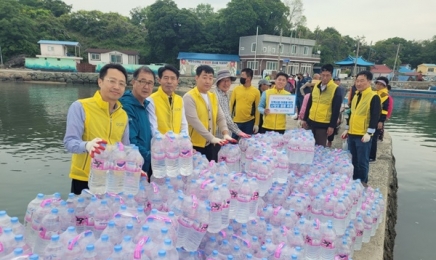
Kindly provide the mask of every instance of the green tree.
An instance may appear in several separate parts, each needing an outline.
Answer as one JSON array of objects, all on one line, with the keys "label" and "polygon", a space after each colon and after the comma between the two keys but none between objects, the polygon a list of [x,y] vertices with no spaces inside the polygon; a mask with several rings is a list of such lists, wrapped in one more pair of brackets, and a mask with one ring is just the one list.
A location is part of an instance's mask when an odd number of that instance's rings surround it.
[{"label": "green tree", "polygon": [[71,11],[72,7],[71,5],[68,5],[61,0],[18,0],[18,2],[22,4],[33,8],[49,10],[55,17],[59,17],[64,14],[68,14]]}]

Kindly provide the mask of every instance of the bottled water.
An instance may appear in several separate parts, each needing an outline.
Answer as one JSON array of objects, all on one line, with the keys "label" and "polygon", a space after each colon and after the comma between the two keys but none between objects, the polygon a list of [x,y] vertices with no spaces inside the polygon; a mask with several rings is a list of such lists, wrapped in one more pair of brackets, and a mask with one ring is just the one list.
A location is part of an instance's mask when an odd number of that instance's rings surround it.
[{"label": "bottled water", "polygon": [[274,170],[274,181],[276,181],[279,183],[286,183],[287,181],[288,173],[289,171],[288,166],[289,168],[289,163],[288,158],[285,151],[280,152],[277,157],[277,162],[276,166]]},{"label": "bottled water", "polygon": [[141,175],[141,171],[144,160],[141,155],[137,146],[131,144],[131,149],[127,155],[126,163],[126,167],[124,175],[123,186],[123,194],[131,194],[136,195],[139,190],[140,179]]},{"label": "bottled water", "polygon": [[41,254],[44,258],[45,259],[61,259],[64,249],[64,247],[60,241],[59,240],[59,235],[53,235],[50,240],[46,247],[42,250],[43,254]]},{"label": "bottled water", "polygon": [[100,259],[97,255],[97,251],[96,253],[94,245],[90,244],[86,246],[86,250],[82,256],[81,260],[96,260]]},{"label": "bottled water", "polygon": [[20,234],[15,236],[15,248],[21,248],[23,250],[23,254],[30,254],[32,253],[32,249],[31,248],[24,240],[24,239],[23,235]]},{"label": "bottled water", "polygon": [[71,226],[67,228],[67,230],[62,233],[61,232],[60,238],[60,242],[64,245],[62,246],[67,247],[70,243],[78,234],[76,231],[76,228],[73,226]]},{"label": "bottled water", "polygon": [[24,226],[20,223],[17,217],[11,217],[10,220],[10,226],[14,234],[25,234],[25,230]]},{"label": "bottled water", "polygon": [[112,217],[111,211],[107,204],[107,200],[101,200],[100,204],[96,209],[94,213],[94,233],[96,238],[99,238],[104,229],[106,228],[108,223]]},{"label": "bottled water", "polygon": [[0,257],[3,257],[9,254],[13,251],[15,244],[15,238],[11,228],[5,228],[4,227],[3,232],[0,236],[0,244],[2,248],[2,250],[0,250]]},{"label": "bottled water", "polygon": [[[32,240],[34,240],[34,237],[30,237],[31,235],[32,225],[32,221],[33,215],[34,213],[43,201],[44,199],[44,194],[39,193],[36,197],[36,198],[31,201],[28,205],[24,219],[24,224],[26,231],[25,230],[26,239],[29,243],[33,244]],[[2,215],[2,211],[0,211],[0,227],[3,226],[2,223],[1,219],[3,219]]]},{"label": "bottled water", "polygon": [[180,170],[180,174],[183,176],[188,176],[192,174],[193,170],[193,151],[192,144],[188,136],[185,132],[179,142],[180,149],[179,160],[178,162]]},{"label": "bottled water", "polygon": [[211,209],[210,214],[210,222],[207,231],[211,233],[218,233],[222,228],[222,203],[223,203],[220,191],[218,186],[215,186],[209,197],[210,205]]},{"label": "bottled water", "polygon": [[[58,214],[58,209],[54,208],[53,208],[49,214],[45,216],[42,220],[39,228],[40,232],[39,231],[39,236],[36,241],[34,252],[40,254],[38,253],[44,252],[44,248],[49,244],[51,238],[55,235],[59,235],[61,231],[60,224],[60,220]],[[59,240],[59,236],[54,236],[58,238],[57,239],[56,241],[60,244]]]},{"label": "bottled water", "polygon": [[179,157],[180,151],[179,144],[173,132],[169,131],[165,136],[164,145],[165,143],[165,156],[166,174],[170,177],[176,177],[179,173]]},{"label": "bottled water", "polygon": [[337,202],[334,208],[333,218],[333,222],[335,229],[336,233],[338,236],[342,236],[348,223],[346,223],[347,215],[348,211],[343,199],[342,198],[337,201]]},{"label": "bottled water", "polygon": [[[106,149],[99,154],[97,153],[94,154],[94,158],[91,159],[91,166],[88,185],[89,185],[89,190],[94,194],[103,194],[106,189],[106,178],[107,172],[110,168],[109,153]],[[106,147],[106,144],[102,144],[103,147]]]},{"label": "bottled water", "polygon": [[221,224],[221,229],[223,229],[227,227],[229,223],[229,222],[230,202],[231,198],[230,192],[228,188],[226,183],[223,183],[220,188],[220,194],[222,201],[222,205]]},{"label": "bottled water", "polygon": [[315,221],[312,226],[309,229],[306,236],[306,259],[311,260],[315,260],[319,259],[320,253],[321,237],[321,233],[318,225]]},{"label": "bottled water", "polygon": [[322,233],[322,237],[320,253],[320,258],[323,260],[327,260],[334,259],[336,247],[335,246],[336,235],[334,231],[333,227],[331,223],[328,223],[327,229],[323,232]]},{"label": "bottled water", "polygon": [[14,249],[11,253],[7,255],[0,259],[8,260],[11,259],[20,259],[23,255],[23,249],[21,248],[18,248]]},{"label": "bottled water", "polygon": [[364,230],[362,242],[364,243],[368,243],[370,240],[372,228],[373,223],[373,219],[371,215],[371,211],[369,210],[363,215],[364,229]]},{"label": "bottled water", "polygon": [[251,188],[247,179],[244,179],[244,180],[238,191],[236,198],[237,202],[237,206],[235,210],[235,220],[240,223],[246,223],[249,221],[250,211],[250,205],[251,199],[253,195],[253,192]]},{"label": "bottled water", "polygon": [[123,260],[125,259],[125,255],[123,253],[123,249],[121,245],[116,245],[114,248],[114,250],[110,257],[107,259],[118,260]]},{"label": "bottled water", "polygon": [[206,206],[204,203],[200,203],[197,208],[197,212],[196,213],[197,217],[188,232],[189,232],[186,236],[184,248],[188,251],[196,251],[198,248],[203,238],[206,233],[209,222],[209,217],[211,209],[210,206]]},{"label": "bottled water", "polygon": [[165,146],[164,141],[161,135],[160,134],[155,137],[155,138],[151,145],[151,165],[153,170],[153,174],[154,178],[164,178],[166,175],[166,163],[165,156],[166,158],[165,150]]},{"label": "bottled water", "polygon": [[336,252],[334,260],[335,259],[351,259],[352,250],[346,239],[343,239],[339,244],[337,249]]},{"label": "bottled water", "polygon": [[106,193],[112,193],[117,194],[123,191],[123,186],[124,174],[126,167],[126,154],[124,150],[124,146],[122,143],[118,142],[116,146],[111,153],[111,167],[107,173],[106,184]]},{"label": "bottled water", "polygon": [[109,237],[110,241],[112,244],[113,245],[119,244],[121,241],[121,233],[117,228],[114,221],[110,220],[112,221],[109,221],[107,226],[102,233],[102,235],[100,236],[106,235]]}]

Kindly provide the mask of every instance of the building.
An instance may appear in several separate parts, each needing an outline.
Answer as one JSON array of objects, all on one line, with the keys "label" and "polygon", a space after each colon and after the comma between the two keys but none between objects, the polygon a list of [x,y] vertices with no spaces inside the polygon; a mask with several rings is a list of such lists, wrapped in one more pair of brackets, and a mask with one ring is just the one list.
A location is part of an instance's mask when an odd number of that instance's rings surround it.
[{"label": "building", "polygon": [[307,39],[299,39],[287,37],[282,37],[274,35],[255,35],[249,36],[240,37],[239,48],[239,54],[241,61],[241,67],[245,68],[246,67],[253,69],[255,71],[255,75],[259,75],[265,70],[276,72],[281,70],[289,74],[295,75],[299,72],[312,74],[314,64],[320,63],[320,56],[317,50],[318,54],[313,54],[316,41]]},{"label": "building", "polygon": [[180,74],[183,76],[196,76],[196,68],[201,65],[207,65],[211,66],[214,70],[216,74],[219,70],[226,69],[230,71],[231,75],[235,76],[239,74],[238,72],[237,63],[241,60],[237,55],[219,54],[198,53],[194,53],[180,52],[177,58],[180,63]]},{"label": "building", "polygon": [[392,76],[393,70],[391,69],[387,66],[383,64],[378,64],[380,65],[375,64],[377,65],[372,66],[370,71],[373,73],[374,78],[376,78],[382,76],[387,77],[389,80]]},{"label": "building", "polygon": [[38,58],[25,58],[25,67],[31,69],[40,70],[63,71],[68,71],[77,72],[77,64],[79,64],[83,58],[80,57],[80,45],[78,42],[64,41],[41,40],[37,42],[40,44],[40,48],[41,54],[35,56]]},{"label": "building", "polygon": [[422,75],[427,76],[436,76],[436,64],[425,64],[425,63],[417,66],[417,71],[422,73]]},{"label": "building", "polygon": [[88,61],[90,64],[97,65],[104,63],[105,64],[111,63],[124,64],[122,65],[129,64],[139,64],[139,52],[137,51],[120,50],[100,49],[93,49],[91,48],[86,50],[88,54]]}]

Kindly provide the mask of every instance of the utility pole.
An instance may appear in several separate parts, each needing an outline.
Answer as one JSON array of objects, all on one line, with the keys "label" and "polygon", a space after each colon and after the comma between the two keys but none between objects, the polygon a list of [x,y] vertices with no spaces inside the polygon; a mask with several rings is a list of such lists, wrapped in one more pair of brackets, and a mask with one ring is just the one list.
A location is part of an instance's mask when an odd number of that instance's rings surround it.
[{"label": "utility pole", "polygon": [[358,40],[357,47],[356,55],[354,65],[354,73],[353,73],[355,77],[357,74],[357,60],[359,56],[360,40]]},{"label": "utility pole", "polygon": [[257,63],[257,57],[258,41],[258,25],[256,28],[256,38],[255,53],[254,60],[255,66],[255,70],[254,75],[256,75],[256,72],[259,72],[259,67]]},{"label": "utility pole", "polygon": [[399,53],[400,45],[399,43],[397,49],[397,50],[394,63],[393,71],[394,75],[393,77],[395,77],[395,73],[396,65]]},{"label": "utility pole", "polygon": [[0,65],[4,66],[3,65],[3,63],[2,50],[0,45]]},{"label": "utility pole", "polygon": [[280,55],[281,51],[282,39],[282,29],[280,29],[280,37],[278,51],[278,58],[277,67],[277,71],[280,71],[281,70],[280,63],[280,57],[281,59]]}]

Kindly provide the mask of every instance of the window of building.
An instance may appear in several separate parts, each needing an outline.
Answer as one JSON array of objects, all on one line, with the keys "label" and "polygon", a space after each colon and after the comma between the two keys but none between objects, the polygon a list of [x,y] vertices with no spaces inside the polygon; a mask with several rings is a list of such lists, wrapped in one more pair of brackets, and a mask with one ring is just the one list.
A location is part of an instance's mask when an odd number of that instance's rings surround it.
[{"label": "window of building", "polygon": [[428,72],[434,72],[434,68],[428,68]]},{"label": "window of building", "polygon": [[277,70],[277,61],[267,61],[266,64],[266,70]]},{"label": "window of building", "polygon": [[292,63],[289,65],[290,69],[290,74],[295,75],[298,73],[299,73],[299,63]]},{"label": "window of building", "polygon": [[291,53],[294,54],[295,54],[297,50],[297,46],[296,45],[292,45],[291,49]]},{"label": "window of building", "polygon": [[266,53],[267,51],[267,47],[263,47],[263,52]]},{"label": "window of building", "polygon": [[54,51],[54,46],[47,46],[47,50],[50,51]]},{"label": "window of building", "polygon": [[303,54],[306,55],[310,54],[309,53],[309,49],[306,45],[303,50]]},{"label": "window of building", "polygon": [[306,73],[310,75],[311,73],[312,75],[312,66],[311,64],[303,63],[301,65],[300,72],[304,74]]},{"label": "window of building", "polygon": [[111,55],[111,63],[116,63],[121,64],[122,62],[122,56],[120,55]]},{"label": "window of building", "polygon": [[258,61],[247,61],[247,67],[253,70],[257,70],[258,68]]},{"label": "window of building", "polygon": [[272,48],[271,51],[271,53],[275,53],[275,48]]},{"label": "window of building", "polygon": [[91,54],[91,60],[95,60],[94,61],[96,60],[99,61],[100,59],[100,54]]},{"label": "window of building", "polygon": [[256,43],[252,43],[251,48],[251,52],[256,52],[256,48],[257,44]]}]

